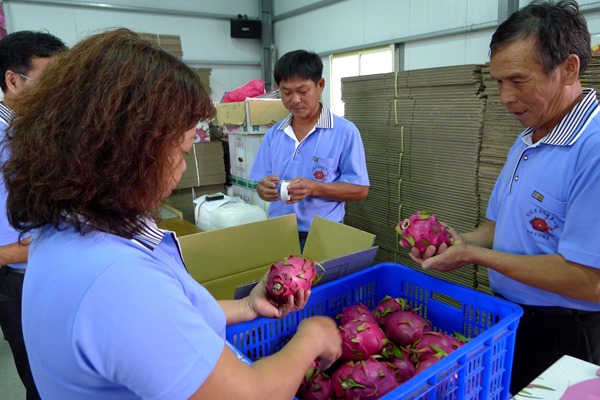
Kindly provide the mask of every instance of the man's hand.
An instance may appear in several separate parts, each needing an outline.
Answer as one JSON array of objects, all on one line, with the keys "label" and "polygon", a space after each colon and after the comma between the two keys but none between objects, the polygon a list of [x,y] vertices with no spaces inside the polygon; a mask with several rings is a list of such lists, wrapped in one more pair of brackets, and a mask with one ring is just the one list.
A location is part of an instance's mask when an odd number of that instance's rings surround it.
[{"label": "man's hand", "polygon": [[412,247],[409,253],[410,258],[419,264],[425,269],[433,269],[445,272],[451,271],[459,268],[469,263],[468,260],[468,247],[458,232],[446,225],[452,236],[452,245],[448,247],[447,243],[443,243],[437,248],[431,244],[422,254],[416,247]]},{"label": "man's hand", "polygon": [[271,175],[263,178],[257,185],[257,192],[259,196],[262,200],[270,202],[277,201],[279,198],[279,193],[277,187],[280,178],[276,175]]},{"label": "man's hand", "polygon": [[313,189],[317,182],[301,177],[297,177],[290,181],[287,189],[290,200],[285,203],[288,204],[293,204],[298,202],[308,197],[313,195]]}]

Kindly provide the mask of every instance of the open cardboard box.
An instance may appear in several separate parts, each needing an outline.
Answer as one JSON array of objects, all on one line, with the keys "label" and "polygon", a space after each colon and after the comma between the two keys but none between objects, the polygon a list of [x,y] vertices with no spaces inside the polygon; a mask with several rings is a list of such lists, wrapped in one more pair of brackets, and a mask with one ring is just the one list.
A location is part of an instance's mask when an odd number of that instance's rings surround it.
[{"label": "open cardboard box", "polygon": [[[296,217],[294,214],[252,223],[184,236],[179,239],[184,259],[189,273],[218,299],[243,298],[266,272],[271,264],[287,256],[300,254]],[[375,235],[319,217],[315,216],[302,255],[308,259],[320,262],[326,271],[319,284],[339,278],[372,265],[378,248],[374,245]]]},{"label": "open cardboard box", "polygon": [[280,99],[262,98],[249,98],[242,102],[216,103],[217,117],[218,124],[222,126],[224,133],[241,134],[247,135],[256,134],[263,134],[272,126],[289,115],[288,111],[285,107]]}]

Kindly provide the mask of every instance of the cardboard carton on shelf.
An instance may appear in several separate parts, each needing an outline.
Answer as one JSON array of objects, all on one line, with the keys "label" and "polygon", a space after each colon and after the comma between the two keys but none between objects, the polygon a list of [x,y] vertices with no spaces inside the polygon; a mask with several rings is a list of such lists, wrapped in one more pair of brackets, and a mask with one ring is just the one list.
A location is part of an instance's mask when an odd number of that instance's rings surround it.
[{"label": "cardboard carton on shelf", "polygon": [[[206,232],[189,235],[179,238],[185,262],[190,274],[218,299],[230,299],[244,297],[259,279],[265,274],[271,264],[289,255],[300,255],[296,215],[288,215],[262,221]],[[378,248],[374,246],[375,236],[355,228],[319,217],[315,217],[308,235],[303,254],[307,258],[321,263],[326,271],[319,284],[339,278],[372,265]]]},{"label": "cardboard carton on shelf", "polygon": [[272,126],[277,122],[287,117],[289,113],[280,99],[247,98],[245,102],[219,103],[215,104],[218,124],[223,127],[224,134],[263,134]]}]

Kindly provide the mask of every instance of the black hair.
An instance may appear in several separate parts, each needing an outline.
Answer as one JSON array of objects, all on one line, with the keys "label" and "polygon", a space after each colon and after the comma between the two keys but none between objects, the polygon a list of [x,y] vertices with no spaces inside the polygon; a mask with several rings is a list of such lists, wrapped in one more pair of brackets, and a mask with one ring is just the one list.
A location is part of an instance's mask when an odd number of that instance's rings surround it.
[{"label": "black hair", "polygon": [[0,87],[4,93],[7,89],[6,82],[4,78],[7,70],[26,75],[32,68],[31,61],[33,57],[49,58],[68,48],[62,40],[46,32],[22,31],[18,31],[8,35],[0,41]]},{"label": "black hair", "polygon": [[517,40],[521,40],[531,37],[537,41],[537,59],[544,71],[548,75],[571,54],[578,55],[580,62],[579,77],[585,72],[591,57],[591,39],[585,18],[580,12],[577,2],[573,0],[551,1],[535,0],[522,9],[514,13],[505,21],[499,25],[490,42],[490,56],[508,44]]},{"label": "black hair", "polygon": [[274,79],[278,86],[282,80],[286,81],[295,78],[299,78],[305,80],[313,80],[317,85],[322,77],[323,65],[321,59],[317,54],[303,50],[295,50],[285,54],[276,62],[274,69]]}]

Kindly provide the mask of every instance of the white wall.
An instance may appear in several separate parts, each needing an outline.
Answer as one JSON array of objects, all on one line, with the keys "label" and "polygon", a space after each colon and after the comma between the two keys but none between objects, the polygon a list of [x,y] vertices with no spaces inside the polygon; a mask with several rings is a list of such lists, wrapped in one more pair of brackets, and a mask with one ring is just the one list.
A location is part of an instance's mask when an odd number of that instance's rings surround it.
[{"label": "white wall", "polygon": [[[259,64],[261,60],[261,41],[257,39],[230,39],[230,24],[228,19],[214,18],[201,18],[194,16],[162,15],[154,13],[116,10],[75,6],[78,1],[72,1],[73,5],[61,5],[67,2],[62,0],[58,6],[48,2],[27,3],[16,0],[4,0],[4,5],[9,33],[20,30],[38,30],[45,29],[59,37],[70,46],[89,34],[116,27],[125,27],[141,32],[180,35],[185,60],[230,62],[230,65],[223,65],[188,63],[195,67],[212,68],[211,85],[214,100],[218,101],[226,91],[234,89],[252,79],[262,76],[262,70]],[[130,7],[174,10],[192,13],[201,13],[230,16],[235,19],[238,14],[245,14],[251,19],[258,19],[260,10],[258,0],[117,0],[103,0],[100,4]],[[250,63],[255,65],[239,65],[239,62]],[[95,2],[81,0],[80,2],[91,4]]]},{"label": "white wall", "polygon": [[[295,16],[278,20],[277,17],[306,6],[315,6],[320,2],[316,0],[291,1],[287,0],[274,0],[274,36],[279,56],[293,49],[304,48],[321,54],[327,71],[329,67],[328,55],[361,48],[367,48],[390,43],[404,43],[404,55],[402,69],[408,70],[474,63],[484,63],[489,61],[488,47],[498,19],[498,0],[344,0]],[[592,34],[600,33],[600,12],[585,13]],[[578,0],[584,11],[586,5],[598,5],[598,0]],[[531,0],[520,0],[520,7],[525,6]],[[328,101],[329,93],[325,91],[324,100]]]},{"label": "white wall", "polygon": [[[289,51],[301,48],[317,52],[323,56],[325,78],[330,70],[328,55],[361,48],[366,48],[392,43],[405,43],[402,69],[406,70],[472,63],[488,62],[488,45],[498,17],[498,0],[344,0],[278,21],[277,17],[296,10],[319,6],[323,0],[273,0],[274,16],[274,36],[278,57]],[[55,6],[51,0],[4,0],[4,4],[9,32],[26,29],[35,30],[45,29],[72,45],[88,34],[120,25],[138,31],[180,35],[185,60],[230,62],[230,66],[189,63],[193,66],[212,68],[211,84],[214,99],[218,101],[226,91],[231,90],[254,78],[263,76],[260,64],[262,48],[260,39],[230,39],[229,20],[220,18],[210,18],[211,14],[234,18],[239,14],[246,14],[251,20],[260,18],[260,0],[104,0],[100,4],[89,0],[62,0]],[[94,8],[76,7],[81,2],[88,4],[99,4],[172,10],[183,12],[208,14],[209,17],[164,15],[150,13]],[[592,34],[600,34],[600,12],[585,13]],[[599,3],[592,0],[578,0],[582,8]],[[328,102],[329,91],[325,90],[323,99]],[[520,6],[526,5],[531,0],[520,0]],[[240,66],[240,62],[252,64]]]},{"label": "white wall", "polygon": [[[366,48],[389,43],[405,43],[404,64],[401,69],[416,69],[470,63],[487,62],[487,46],[493,32],[491,26],[496,23],[498,12],[498,0],[348,0],[339,2],[293,17],[277,20],[277,16],[292,11],[288,0],[274,0],[274,35],[279,55],[298,48],[304,48],[323,55],[324,64],[328,64],[327,55],[360,48]],[[486,25],[490,26],[489,30],[456,34],[452,33],[474,27],[479,28]],[[437,32],[444,32],[445,36],[441,38],[427,39],[427,35]],[[305,6],[316,1],[305,0],[300,6]]]}]

